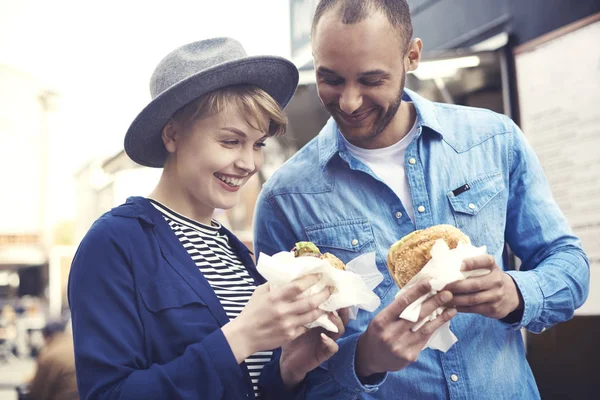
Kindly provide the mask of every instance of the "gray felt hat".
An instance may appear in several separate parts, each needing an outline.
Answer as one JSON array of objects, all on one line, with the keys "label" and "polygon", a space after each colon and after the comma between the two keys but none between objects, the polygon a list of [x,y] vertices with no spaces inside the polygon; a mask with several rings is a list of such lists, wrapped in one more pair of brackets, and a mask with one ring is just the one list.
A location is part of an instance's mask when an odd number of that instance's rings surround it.
[{"label": "gray felt hat", "polygon": [[150,81],[150,89],[152,100],[138,115],[130,126],[125,136],[124,147],[129,157],[138,164],[151,167],[163,167],[167,154],[161,136],[162,129],[177,110],[204,94],[223,87],[240,84],[253,84],[263,89],[280,104],[282,108],[286,106],[295,92],[298,82],[298,70],[292,62],[283,58],[274,56],[247,56],[240,43],[230,38],[214,38],[185,45],[171,52],[156,67]]}]

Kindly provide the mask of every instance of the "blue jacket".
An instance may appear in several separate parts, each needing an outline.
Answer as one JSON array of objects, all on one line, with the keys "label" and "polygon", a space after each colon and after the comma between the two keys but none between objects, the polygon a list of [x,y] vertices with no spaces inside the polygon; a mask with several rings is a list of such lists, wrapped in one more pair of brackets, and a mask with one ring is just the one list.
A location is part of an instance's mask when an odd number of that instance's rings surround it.
[{"label": "blue jacket", "polygon": [[[72,315],[78,386],[82,399],[169,399],[245,399],[254,397],[252,383],[245,363],[238,364],[220,328],[229,321],[215,293],[161,215],[146,199],[137,197],[105,214],[95,222],[79,246],[70,273],[68,294]],[[270,367],[263,372],[260,384],[265,398],[285,398],[278,368],[278,350]],[[223,228],[231,244],[257,285],[265,282],[257,272],[249,250],[232,234]]]}]

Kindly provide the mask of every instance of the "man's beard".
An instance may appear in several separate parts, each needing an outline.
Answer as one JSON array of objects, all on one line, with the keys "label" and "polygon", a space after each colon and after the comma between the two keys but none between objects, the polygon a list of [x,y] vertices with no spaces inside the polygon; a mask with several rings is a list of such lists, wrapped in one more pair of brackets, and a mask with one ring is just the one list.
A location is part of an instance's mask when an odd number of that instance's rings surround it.
[{"label": "man's beard", "polygon": [[350,141],[360,141],[373,139],[381,134],[388,126],[395,116],[401,104],[405,80],[406,79],[402,79],[398,96],[389,106],[385,114],[381,115],[382,110],[380,106],[379,114],[380,114],[374,123],[370,133],[368,133],[359,137],[354,137],[347,132],[344,132],[343,127],[343,123],[338,119],[337,114],[339,111],[339,107],[335,106],[336,112],[329,111],[336,122],[342,134]]}]

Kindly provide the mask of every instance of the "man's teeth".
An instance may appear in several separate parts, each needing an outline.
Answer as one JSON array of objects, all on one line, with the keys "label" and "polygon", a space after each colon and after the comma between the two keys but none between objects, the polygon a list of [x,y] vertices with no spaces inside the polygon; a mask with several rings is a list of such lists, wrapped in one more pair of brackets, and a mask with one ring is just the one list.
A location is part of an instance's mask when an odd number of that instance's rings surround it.
[{"label": "man's teeth", "polygon": [[218,174],[214,175],[220,180],[231,186],[241,186],[243,179],[234,178],[230,177],[223,176]]}]

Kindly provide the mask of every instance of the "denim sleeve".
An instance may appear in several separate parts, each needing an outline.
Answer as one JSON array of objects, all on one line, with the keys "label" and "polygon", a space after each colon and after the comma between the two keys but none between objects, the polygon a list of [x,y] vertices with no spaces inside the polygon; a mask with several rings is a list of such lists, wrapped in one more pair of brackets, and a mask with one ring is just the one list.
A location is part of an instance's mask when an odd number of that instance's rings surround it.
[{"label": "denim sleeve", "polygon": [[[354,363],[356,347],[359,334],[338,339],[339,351],[320,367],[310,372],[304,380],[305,390],[301,392],[305,398],[314,399],[330,398],[341,399],[355,399],[360,392],[374,392],[385,381],[386,373],[374,378],[372,384],[366,385],[361,382],[356,374]],[[264,189],[259,196],[256,204],[254,225],[254,232],[255,254],[259,257],[261,252],[270,255],[282,251],[289,250],[297,241],[306,239],[297,237],[286,219],[277,206],[271,203]]]},{"label": "denim sleeve", "polygon": [[510,181],[505,238],[508,244],[522,262],[520,270],[508,272],[514,280],[523,297],[524,307],[522,320],[511,325],[516,329],[523,327],[534,333],[539,333],[560,322],[568,320],[573,316],[574,311],[584,303],[588,295],[590,275],[589,262],[581,246],[580,240],[573,234],[565,217],[554,200],[540,163],[537,157],[521,131],[514,122],[507,118],[511,143],[509,156]]}]

